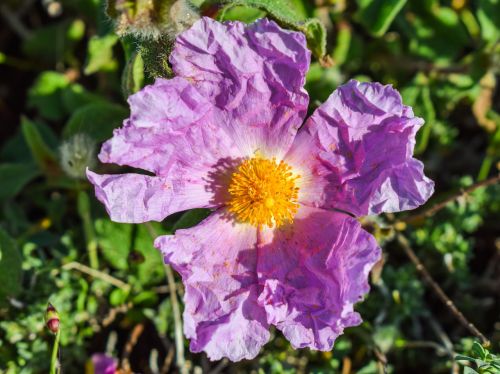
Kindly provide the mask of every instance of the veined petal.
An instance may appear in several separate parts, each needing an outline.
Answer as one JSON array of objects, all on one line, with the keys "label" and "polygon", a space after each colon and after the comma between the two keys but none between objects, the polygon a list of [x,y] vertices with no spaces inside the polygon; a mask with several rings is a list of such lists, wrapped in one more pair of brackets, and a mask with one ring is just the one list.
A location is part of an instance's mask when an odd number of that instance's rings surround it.
[{"label": "veined petal", "polygon": [[302,176],[299,200],[304,204],[328,209],[337,208],[359,216],[412,209],[424,203],[432,195],[434,183],[423,174],[423,168],[420,162],[412,158],[416,133],[423,123],[422,119],[413,116],[412,109],[403,105],[399,93],[390,86],[383,86],[377,83],[362,83],[351,81],[335,91],[325,103],[319,107],[299,132],[290,151],[285,158],[286,162],[299,169]]},{"label": "veined petal", "polygon": [[100,160],[105,163],[114,163],[144,169],[159,175],[167,175],[172,165],[187,158],[197,161],[195,167],[203,162],[213,164],[223,158],[234,156],[236,149],[233,141],[219,124],[221,120],[217,116],[217,109],[202,96],[198,92],[192,85],[182,78],[177,77],[170,80],[157,79],[154,84],[146,87],[137,93],[129,97],[131,112],[130,118],[124,122],[124,126],[114,131],[114,136],[104,144],[99,155]]},{"label": "veined petal", "polygon": [[335,340],[346,327],[357,325],[361,322],[361,318],[353,309],[354,304],[360,301],[369,290],[368,273],[380,257],[380,249],[372,236],[363,230],[356,220],[344,214],[310,207],[302,206],[292,224],[273,231],[266,228],[262,230],[257,269],[259,282],[264,288],[259,297],[259,304],[266,310],[268,322],[279,328],[295,348],[307,347],[325,351],[331,350]]},{"label": "veined petal", "polygon": [[209,18],[203,18],[177,38],[170,60],[176,74],[189,80],[216,106],[221,109],[226,118],[220,123],[237,139],[239,147],[246,156],[258,152],[265,156],[281,158],[289,147],[306,113],[309,98],[303,87],[310,60],[310,54],[303,34],[282,29],[275,23],[266,19],[259,20],[249,26],[239,22],[220,23]]},{"label": "veined petal", "polygon": [[207,190],[204,184],[198,182],[202,179],[191,176],[186,179],[182,179],[183,173],[174,173],[172,177],[166,178],[134,174],[100,175],[87,170],[87,176],[90,182],[94,185],[96,196],[105,206],[112,221],[126,223],[140,223],[148,221],[160,221],[169,215],[176,212],[194,208],[207,208],[215,206],[214,193]]},{"label": "veined petal", "polygon": [[221,208],[198,225],[189,229],[176,231],[175,235],[158,237],[154,245],[162,251],[165,262],[172,265],[181,275],[185,288],[184,330],[187,337],[191,339],[190,348],[193,352],[205,351],[210,359],[217,360],[226,357],[234,361],[254,358],[269,338],[268,326],[264,309],[257,305],[258,287],[255,271],[256,261],[256,228],[248,225],[238,224],[229,219],[225,210]]}]

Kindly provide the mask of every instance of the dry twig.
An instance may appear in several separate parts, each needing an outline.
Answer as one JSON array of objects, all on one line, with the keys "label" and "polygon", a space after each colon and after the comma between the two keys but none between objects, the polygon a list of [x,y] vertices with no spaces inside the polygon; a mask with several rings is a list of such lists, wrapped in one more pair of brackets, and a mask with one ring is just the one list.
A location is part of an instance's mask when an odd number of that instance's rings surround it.
[{"label": "dry twig", "polygon": [[98,270],[89,267],[80,263],[76,262],[71,262],[62,266],[62,269],[66,270],[70,270],[74,269],[91,276],[102,280],[110,284],[122,289],[127,290],[130,288],[130,285],[108,274]]},{"label": "dry twig", "polygon": [[402,234],[398,234],[397,237],[398,242],[401,246],[407,255],[414,264],[417,270],[439,298],[446,306],[463,326],[467,328],[472,334],[480,339],[484,347],[490,346],[490,341],[470,322],[456,306],[451,299],[447,296],[439,285],[435,281],[419,259],[416,254],[410,246],[407,239]]},{"label": "dry twig", "polygon": [[132,373],[129,358],[140,336],[144,330],[144,324],[140,323],[134,327],[125,346],[124,351],[122,358],[121,368],[127,373]]},{"label": "dry twig", "polygon": [[410,223],[418,222],[424,219],[432,216],[444,208],[450,203],[455,201],[464,196],[471,193],[479,188],[497,184],[500,183],[500,174],[499,174],[490,178],[476,183],[466,188],[462,188],[456,193],[450,196],[442,201],[423,211],[414,215],[411,215],[402,219],[397,222]]}]

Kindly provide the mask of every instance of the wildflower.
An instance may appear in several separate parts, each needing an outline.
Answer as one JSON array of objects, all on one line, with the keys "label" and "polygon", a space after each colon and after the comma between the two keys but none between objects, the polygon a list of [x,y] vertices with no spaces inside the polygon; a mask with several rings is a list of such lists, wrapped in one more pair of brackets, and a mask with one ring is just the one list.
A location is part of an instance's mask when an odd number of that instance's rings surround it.
[{"label": "wildflower", "polygon": [[60,156],[60,163],[62,168],[67,175],[73,178],[85,178],[85,171],[87,167],[92,168],[95,166],[96,162],[95,151],[96,145],[93,139],[89,136],[83,133],[77,133],[62,143],[59,150]]},{"label": "wildflower", "polygon": [[299,129],[307,110],[308,96],[303,87],[310,57],[303,34],[280,29],[274,22],[263,19],[247,26],[239,22],[222,24],[204,17],[179,36],[170,59],[177,77],[170,80],[160,79],[129,98],[131,116],[103,146],[99,158],[103,161],[147,170],[155,176],[138,174],[100,175],[87,171],[88,177],[113,220],[120,222],[160,221],[170,214],[194,208],[212,208],[212,214],[197,226],[157,238],[154,245],[163,251],[164,260],[181,274],[185,288],[184,330],[193,352],[205,351],[212,360],[227,357],[232,360],[255,357],[269,338],[269,325],[276,326],[295,348],[307,347],[328,352],[345,328],[359,324],[362,318],[352,308],[369,290],[368,273],[380,257],[380,250],[374,238],[352,217],[411,209],[425,202],[433,192],[433,182],[424,176],[422,163],[412,158],[416,132],[423,123],[401,100],[399,93],[390,86],[352,81],[338,88]]},{"label": "wildflower", "polygon": [[54,334],[55,334],[59,331],[60,325],[60,318],[58,313],[54,306],[50,303],[48,303],[46,310],[45,319],[46,325],[49,330]]},{"label": "wildflower", "polygon": [[106,355],[102,353],[93,354],[86,367],[86,374],[114,374],[117,370],[117,361],[113,358]]}]

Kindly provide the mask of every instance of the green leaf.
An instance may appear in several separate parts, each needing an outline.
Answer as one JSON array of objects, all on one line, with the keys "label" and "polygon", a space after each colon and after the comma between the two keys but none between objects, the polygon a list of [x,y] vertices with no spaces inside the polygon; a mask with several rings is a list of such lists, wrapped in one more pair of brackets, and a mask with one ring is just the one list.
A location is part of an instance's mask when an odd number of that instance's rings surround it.
[{"label": "green leaf", "polygon": [[120,105],[104,102],[96,102],[84,106],[75,111],[65,126],[63,133],[65,138],[78,133],[86,133],[98,142],[102,141],[111,137],[114,129],[121,125],[122,121],[128,116],[128,110]]},{"label": "green leaf", "polygon": [[129,294],[129,290],[124,290],[120,288],[115,288],[110,294],[110,303],[112,306],[116,306],[121,305],[125,303],[127,299]]},{"label": "green leaf", "polygon": [[15,297],[21,290],[22,262],[22,256],[14,240],[10,237],[6,231],[0,228],[0,304],[5,304],[8,297]]},{"label": "green leaf", "polygon": [[320,59],[326,55],[326,30],[322,23],[317,19],[308,19],[304,18],[303,13],[299,12],[291,2],[286,0],[245,0],[227,1],[223,2],[226,4],[222,9],[219,15],[219,19],[225,20],[228,12],[234,7],[241,6],[258,9],[266,12],[269,18],[274,19],[284,27],[291,28],[304,33],[307,39],[308,46],[316,57]]},{"label": "green leaf", "polygon": [[424,119],[425,123],[418,136],[417,143],[415,150],[416,155],[423,153],[427,147],[429,140],[431,132],[432,126],[436,120],[436,114],[432,100],[431,95],[431,91],[428,85],[426,85],[421,88],[421,104],[422,111],[421,115]]},{"label": "green leaf", "polygon": [[463,355],[456,355],[454,359],[457,361],[462,361],[475,362],[475,359],[471,357]]},{"label": "green leaf", "polygon": [[308,46],[316,57],[320,58],[326,55],[326,31],[322,23],[317,19],[310,19],[303,24],[304,25],[297,27],[306,35]]},{"label": "green leaf", "polygon": [[229,1],[224,1],[227,5],[222,9],[221,14],[222,17],[227,10],[235,6],[245,6],[263,10],[267,12],[273,18],[286,24],[296,24],[305,20],[300,13],[296,11],[291,2],[286,0],[231,0]]},{"label": "green leaf", "polygon": [[132,53],[126,64],[122,74],[122,91],[125,97],[127,97],[136,92],[140,90],[144,85],[145,80],[144,69],[144,62],[139,52],[132,52]]},{"label": "green leaf", "polygon": [[106,102],[107,99],[98,95],[89,92],[81,85],[77,83],[73,83],[62,90],[61,94],[61,98],[66,114],[70,114],[74,112],[84,105],[92,103]]},{"label": "green leaf", "polygon": [[398,334],[398,329],[393,325],[389,325],[387,326],[382,326],[377,328],[373,336],[374,341],[378,348],[384,353],[389,352],[393,345],[395,341]]},{"label": "green leaf", "polygon": [[374,36],[379,37],[384,35],[397,15],[406,4],[407,0],[357,0],[358,6],[359,8],[356,16],[364,27]]},{"label": "green leaf", "polygon": [[109,34],[101,37],[97,36],[92,37],[88,43],[87,62],[84,70],[84,74],[89,75],[101,71],[114,71],[118,67],[118,63],[113,56],[113,48],[120,38],[115,34]]},{"label": "green leaf", "polygon": [[46,143],[40,133],[38,126],[27,118],[23,116],[21,120],[22,131],[26,142],[36,163],[47,176],[56,176],[60,174],[60,168],[54,152]]},{"label": "green leaf", "polygon": [[50,120],[59,120],[65,117],[83,105],[95,102],[104,102],[104,98],[89,92],[80,84],[71,82],[64,74],[52,71],[45,71],[40,74],[28,93],[28,107],[37,109],[41,116]]},{"label": "green leaf", "polygon": [[95,222],[95,229],[98,239],[99,247],[103,256],[110,265],[117,269],[127,270],[128,266],[127,258],[131,248],[132,232],[133,225],[115,223],[110,221],[107,219],[97,219]]},{"label": "green leaf", "polygon": [[248,24],[253,22],[260,18],[266,17],[266,12],[260,9],[255,8],[246,6],[232,6],[224,11],[223,15],[219,19],[222,21],[240,21]]},{"label": "green leaf", "polygon": [[487,352],[484,348],[479,342],[475,341],[474,342],[472,347],[472,351],[476,357],[483,359],[486,357],[487,353]]},{"label": "green leaf", "polygon": [[352,35],[352,29],[348,24],[344,22],[339,24],[335,47],[332,53],[332,57],[336,66],[340,66],[346,61],[349,51],[351,45]]},{"label": "green leaf", "polygon": [[477,16],[481,29],[481,37],[485,40],[490,42],[494,42],[500,40],[500,0],[479,0],[477,11]]},{"label": "green leaf", "polygon": [[27,163],[29,164],[0,164],[0,201],[14,197],[24,186],[37,176],[39,175],[39,170],[35,165]]},{"label": "green leaf", "polygon": [[465,366],[463,372],[463,374],[480,374],[477,371],[467,366]]},{"label": "green leaf", "polygon": [[[410,17],[398,18],[398,25],[402,27],[403,31],[410,40],[409,47],[411,52],[419,56],[433,61],[434,64],[441,64],[446,63],[455,58],[465,47],[468,41],[467,33],[465,28],[456,12],[451,8],[440,6],[435,6],[430,12],[417,12]],[[413,2],[408,4],[414,6]]]},{"label": "green leaf", "polygon": [[[137,231],[132,244],[132,249],[136,251],[141,252],[144,257],[145,261],[137,266],[137,275],[141,284],[145,285],[151,283],[160,281],[164,279],[163,259],[160,251],[153,247],[154,239],[144,225],[137,226]],[[156,235],[163,235],[165,233],[160,224],[151,222],[150,225],[154,228]]]},{"label": "green leaf", "polygon": [[53,63],[64,59],[74,48],[79,40],[83,38],[85,29],[85,25],[83,21],[78,19],[71,21],[65,20],[61,22],[55,23],[35,29],[31,37],[26,40],[22,46],[23,52],[33,59],[41,60],[47,62]]},{"label": "green leaf", "polygon": [[166,335],[168,330],[169,326],[173,324],[173,316],[171,302],[170,298],[167,298],[161,302],[158,308],[158,312],[152,318],[158,331],[162,335]]},{"label": "green leaf", "polygon": [[193,209],[184,213],[179,220],[175,223],[173,227],[173,231],[178,229],[182,229],[192,227],[196,225],[209,216],[211,212],[209,209]]},{"label": "green leaf", "polygon": [[61,93],[63,89],[67,87],[70,83],[69,79],[64,75],[57,72],[48,71],[40,74],[34,84],[30,89],[28,93],[28,106],[32,108],[36,108],[42,117],[52,120],[57,120],[63,117],[66,113],[64,106],[61,99]]},{"label": "green leaf", "polygon": [[342,83],[344,79],[337,67],[325,68],[321,66],[318,62],[313,62],[306,76],[306,83],[305,87],[309,94],[311,99],[311,103],[320,103],[325,101],[338,86]]}]

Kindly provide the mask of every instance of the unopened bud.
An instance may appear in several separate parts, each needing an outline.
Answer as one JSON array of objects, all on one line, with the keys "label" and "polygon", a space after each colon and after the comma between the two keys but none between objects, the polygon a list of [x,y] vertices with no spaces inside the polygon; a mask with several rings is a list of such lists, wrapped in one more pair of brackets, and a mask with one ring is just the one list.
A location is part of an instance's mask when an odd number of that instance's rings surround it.
[{"label": "unopened bud", "polygon": [[121,36],[132,35],[140,39],[147,40],[158,40],[166,36],[173,38],[179,33],[190,27],[199,17],[198,13],[188,0],[108,0],[107,9],[107,13],[115,22],[116,33]]},{"label": "unopened bud", "polygon": [[59,330],[60,326],[60,322],[59,315],[57,311],[54,306],[50,303],[49,302],[46,310],[45,319],[45,320],[47,328],[53,333],[56,334]]},{"label": "unopened bud", "polygon": [[85,172],[87,167],[92,168],[96,165],[96,158],[95,151],[96,145],[93,139],[89,136],[83,133],[79,133],[64,141],[60,148],[60,163],[62,168],[67,175],[74,178],[81,179],[85,178]]},{"label": "unopened bud", "polygon": [[132,250],[129,254],[128,257],[128,261],[131,265],[135,265],[143,263],[145,261],[145,257],[144,256],[140,251],[136,250]]}]

